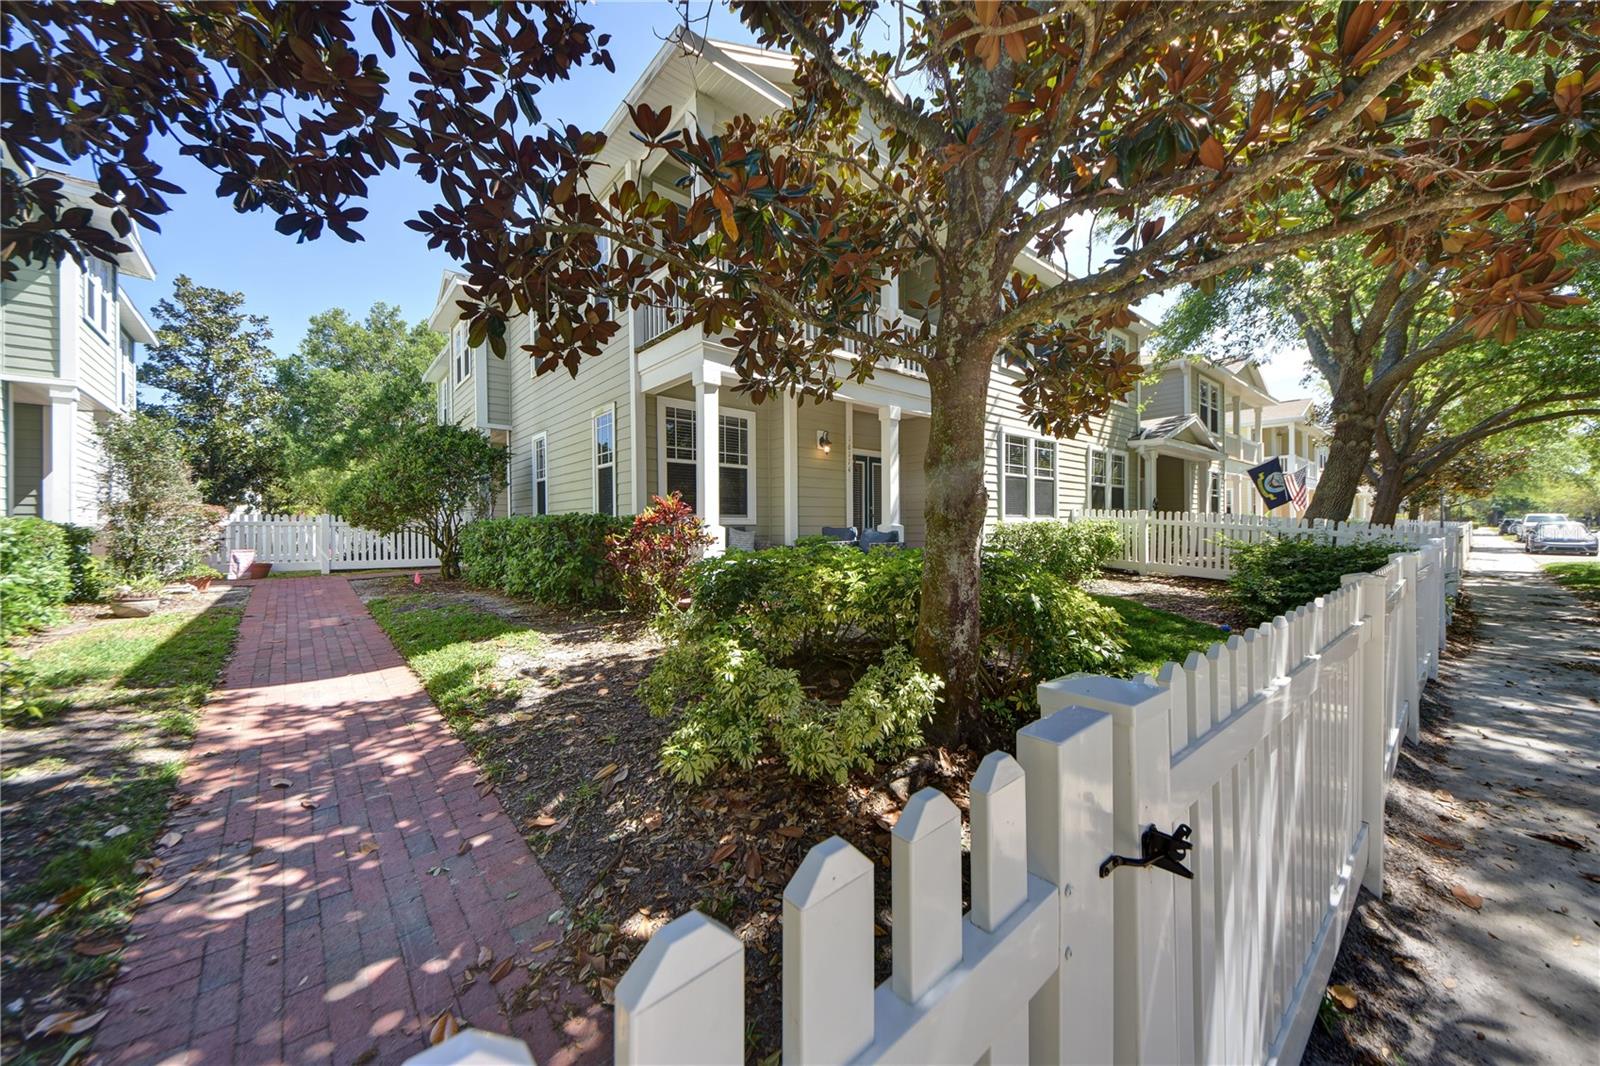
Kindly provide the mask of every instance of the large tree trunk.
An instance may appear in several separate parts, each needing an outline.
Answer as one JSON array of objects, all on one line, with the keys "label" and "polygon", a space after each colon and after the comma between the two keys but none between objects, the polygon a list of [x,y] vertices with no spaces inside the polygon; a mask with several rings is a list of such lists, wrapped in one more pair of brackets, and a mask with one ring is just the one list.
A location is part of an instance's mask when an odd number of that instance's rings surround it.
[{"label": "large tree trunk", "polygon": [[1406,496],[1406,490],[1404,480],[1400,472],[1397,470],[1385,472],[1381,477],[1376,488],[1371,521],[1376,524],[1392,525]]},{"label": "large tree trunk", "polygon": [[1342,521],[1349,519],[1361,480],[1371,457],[1378,426],[1377,412],[1372,409],[1360,374],[1347,374],[1352,380],[1351,385],[1343,385],[1335,395],[1332,410],[1335,431],[1328,458],[1305,517]]},{"label": "large tree trunk", "polygon": [[927,482],[925,547],[920,612],[915,648],[924,666],[944,678],[943,705],[935,720],[932,734],[942,742],[954,742],[979,710],[980,623],[979,618],[980,546],[988,502],[984,467],[989,360],[968,353],[961,366],[932,364],[929,369],[931,416],[925,467]]}]

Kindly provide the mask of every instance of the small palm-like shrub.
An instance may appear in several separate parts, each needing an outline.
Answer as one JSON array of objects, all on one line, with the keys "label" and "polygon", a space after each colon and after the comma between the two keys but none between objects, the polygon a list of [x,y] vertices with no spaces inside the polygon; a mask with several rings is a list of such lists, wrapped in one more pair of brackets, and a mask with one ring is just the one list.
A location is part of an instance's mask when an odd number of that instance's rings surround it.
[{"label": "small palm-like shrub", "polygon": [[675,491],[667,497],[656,496],[625,532],[611,535],[607,541],[607,561],[616,572],[622,600],[635,610],[648,612],[663,604],[676,602],[686,591],[685,575],[689,567],[713,541],[703,522]]}]

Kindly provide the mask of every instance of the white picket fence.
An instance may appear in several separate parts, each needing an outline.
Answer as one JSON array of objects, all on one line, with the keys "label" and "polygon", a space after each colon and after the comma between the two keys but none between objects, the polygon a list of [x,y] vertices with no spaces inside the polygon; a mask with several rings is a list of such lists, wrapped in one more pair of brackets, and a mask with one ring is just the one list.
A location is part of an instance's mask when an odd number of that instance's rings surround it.
[{"label": "white picket fence", "polygon": [[[786,1063],[1097,1063],[1296,1062],[1304,1049],[1359,885],[1381,892],[1385,794],[1404,737],[1416,738],[1418,693],[1437,667],[1446,601],[1446,538],[1436,537],[1371,574],[1349,575],[1338,591],[1142,680],[1076,675],[1040,686],[1041,718],[1017,733],[1017,756],[990,753],[971,786],[971,907],[962,915],[961,816],[953,803],[932,788],[913,795],[892,832],[892,977],[873,988],[873,863],[837,836],[811,849],[783,894],[783,1051]],[[745,1059],[743,948],[737,936],[701,913],[668,923],[646,946],[616,988],[615,1055],[620,1063],[739,1063]],[[1191,880],[1159,869],[1101,869],[1111,854],[1138,857],[1146,830],[1172,831],[1180,824],[1192,827]]]},{"label": "white picket fence", "polygon": [[1276,537],[1308,537],[1331,544],[1348,544],[1379,540],[1416,550],[1435,538],[1444,541],[1445,567],[1454,581],[1465,566],[1470,545],[1471,524],[1403,521],[1388,526],[1357,521],[1339,522],[1265,516],[1131,510],[1073,510],[1067,520],[1096,519],[1115,522],[1123,533],[1124,555],[1111,565],[1134,572],[1222,579],[1231,576],[1233,544],[1255,544]]},{"label": "white picket fence", "polygon": [[431,542],[420,533],[408,532],[384,536],[362,529],[331,515],[276,515],[237,513],[227,518],[220,559],[225,566],[229,551],[240,549],[255,550],[255,559],[288,570],[310,569],[326,573],[337,570],[438,566],[438,560]]}]

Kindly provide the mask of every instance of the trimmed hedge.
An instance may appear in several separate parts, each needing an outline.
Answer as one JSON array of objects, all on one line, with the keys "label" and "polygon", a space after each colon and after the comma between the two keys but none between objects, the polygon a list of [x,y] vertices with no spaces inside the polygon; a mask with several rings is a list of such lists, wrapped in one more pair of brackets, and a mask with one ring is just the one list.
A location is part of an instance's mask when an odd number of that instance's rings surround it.
[{"label": "trimmed hedge", "polygon": [[43,519],[28,517],[0,518],[0,639],[8,639],[36,631],[61,619],[60,608],[72,589],[67,535],[61,526]]},{"label": "trimmed hedge", "polygon": [[1011,551],[1041,566],[1069,584],[1075,585],[1096,578],[1103,566],[1120,555],[1123,548],[1122,532],[1116,522],[1089,519],[1069,523],[1054,520],[1001,523],[988,537],[986,547],[1001,551]]},{"label": "trimmed hedge", "polygon": [[1276,538],[1253,544],[1232,543],[1234,573],[1229,582],[1229,596],[1253,625],[1266,622],[1338,589],[1343,575],[1375,571],[1386,564],[1390,555],[1405,547],[1387,540],[1337,546],[1300,536]]},{"label": "trimmed hedge", "polygon": [[625,532],[632,522],[629,517],[580,513],[483,519],[470,523],[461,534],[461,561],[463,577],[470,583],[551,606],[597,606],[617,603],[620,589],[618,574],[607,558],[609,537]]}]

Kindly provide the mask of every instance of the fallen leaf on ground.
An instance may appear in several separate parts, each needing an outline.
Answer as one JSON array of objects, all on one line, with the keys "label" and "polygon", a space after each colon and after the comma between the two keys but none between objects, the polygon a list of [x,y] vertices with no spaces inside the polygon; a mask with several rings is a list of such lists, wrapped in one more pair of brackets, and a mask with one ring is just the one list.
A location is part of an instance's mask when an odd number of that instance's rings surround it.
[{"label": "fallen leaf on ground", "polygon": [[108,829],[103,836],[107,839],[114,839],[130,832],[129,826],[119,824]]},{"label": "fallen leaf on ground", "polygon": [[594,776],[594,780],[603,780],[619,769],[619,764],[613,762],[608,764],[600,769]]},{"label": "fallen leaf on ground", "polygon": [[1451,886],[1451,895],[1464,905],[1476,911],[1481,909],[1484,901],[1482,897],[1459,885]]},{"label": "fallen leaf on ground", "polygon": [[112,937],[96,940],[82,940],[74,944],[74,951],[81,955],[96,957],[110,954],[120,949],[121,941]]},{"label": "fallen leaf on ground", "polygon": [[556,939],[552,938],[537,942],[530,950],[536,954],[555,946],[560,942]]},{"label": "fallen leaf on ground", "polygon": [[715,866],[730,857],[736,849],[736,844],[729,842],[719,846],[712,852],[707,861],[707,866]]},{"label": "fallen leaf on ground", "polygon": [[356,850],[356,855],[361,856],[376,853],[378,848],[374,841],[367,840],[362,842]]},{"label": "fallen leaf on ground", "polygon": [[472,843],[468,840],[463,840],[459,846],[457,851],[457,855],[460,856],[467,854],[472,848]]},{"label": "fallen leaf on ground", "polygon": [[143,905],[158,902],[176,893],[183,884],[183,879],[178,879],[140,893],[139,901]]},{"label": "fallen leaf on ground", "polygon": [[158,839],[156,846],[159,848],[167,848],[177,845],[182,839],[182,834],[175,831],[170,831]]},{"label": "fallen leaf on ground", "polygon": [[308,810],[316,809],[317,803],[308,799],[303,799],[299,802],[301,807]]},{"label": "fallen leaf on ground", "polygon": [[528,820],[528,825],[533,828],[545,828],[553,826],[557,824],[557,819],[552,816],[545,815],[541,815]]},{"label": "fallen leaf on ground", "polygon": [[1534,839],[1575,851],[1588,851],[1585,842],[1569,835],[1557,833],[1530,833],[1526,835]]},{"label": "fallen leaf on ground", "polygon": [[486,967],[494,960],[494,952],[492,948],[487,945],[481,945],[477,954],[476,965],[479,967]]},{"label": "fallen leaf on ground", "polygon": [[292,781],[287,778],[278,777],[271,779],[270,783],[271,787],[281,789],[287,789],[292,785]]},{"label": "fallen leaf on ground", "polygon": [[1433,846],[1442,850],[1453,851],[1461,850],[1462,846],[1460,843],[1437,837],[1426,834],[1419,834],[1419,838]]},{"label": "fallen leaf on ground", "polygon": [[499,963],[490,974],[490,978],[491,983],[498,983],[509,975],[514,965],[514,960],[510,958],[506,958]]},{"label": "fallen leaf on ground", "polygon": [[28,1037],[73,1035],[86,1032],[96,1026],[106,1015],[107,1011],[100,1011],[86,1016],[78,1011],[66,1011],[50,1014],[43,1018],[28,1031]]},{"label": "fallen leaf on ground", "polygon": [[1355,1010],[1359,1002],[1358,997],[1354,990],[1347,985],[1341,984],[1335,984],[1328,987],[1329,992],[1342,1009],[1349,1011]]},{"label": "fallen leaf on ground", "polygon": [[1588,872],[1586,872],[1581,875],[1584,879],[1594,883],[1600,884],[1600,874]]},{"label": "fallen leaf on ground", "polygon": [[805,831],[802,826],[794,825],[779,826],[775,831],[780,835],[790,838],[799,838],[803,836]]},{"label": "fallen leaf on ground", "polygon": [[761,856],[754,848],[750,848],[745,851],[744,864],[744,872],[747,878],[753,881],[760,878],[763,867]]},{"label": "fallen leaf on ground", "polygon": [[456,1034],[460,1029],[460,1024],[448,1008],[437,1016],[430,1025],[428,1037],[430,1046],[438,1045]]}]

